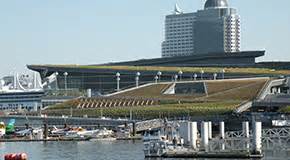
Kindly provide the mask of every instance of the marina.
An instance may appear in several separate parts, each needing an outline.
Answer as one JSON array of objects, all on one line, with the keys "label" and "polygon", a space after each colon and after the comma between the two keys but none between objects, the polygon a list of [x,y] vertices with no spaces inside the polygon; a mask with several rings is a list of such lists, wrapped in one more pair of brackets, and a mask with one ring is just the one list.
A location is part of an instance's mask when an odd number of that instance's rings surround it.
[{"label": "marina", "polygon": [[[289,8],[290,2],[270,0],[261,2],[248,0],[239,1],[223,0],[198,0],[180,1],[169,9],[171,2],[165,1],[159,2],[143,1],[138,2],[126,0],[112,2],[108,1],[64,1],[6,1],[0,2],[2,24],[1,45],[0,98],[0,160],[224,160],[290,160],[290,68],[289,53]],[[155,28],[163,26],[162,31]]]}]

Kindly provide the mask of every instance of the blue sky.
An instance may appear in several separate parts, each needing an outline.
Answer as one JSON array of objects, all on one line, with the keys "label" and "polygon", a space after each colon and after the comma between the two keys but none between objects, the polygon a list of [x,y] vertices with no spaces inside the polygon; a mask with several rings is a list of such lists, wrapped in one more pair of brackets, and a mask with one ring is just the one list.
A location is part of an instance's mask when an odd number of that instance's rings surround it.
[{"label": "blue sky", "polygon": [[[192,12],[202,8],[205,0],[89,0],[0,0],[0,52],[1,56],[0,71],[0,76],[16,71],[25,71],[25,64],[94,64],[108,62],[146,58],[159,57],[161,53],[161,49],[160,45],[163,39],[164,19],[165,15],[171,13],[177,1],[184,12]],[[290,4],[290,0],[230,0],[230,6],[237,8],[242,20],[242,50],[266,49],[268,55],[258,60],[271,60],[290,61],[290,12],[289,8]]]}]

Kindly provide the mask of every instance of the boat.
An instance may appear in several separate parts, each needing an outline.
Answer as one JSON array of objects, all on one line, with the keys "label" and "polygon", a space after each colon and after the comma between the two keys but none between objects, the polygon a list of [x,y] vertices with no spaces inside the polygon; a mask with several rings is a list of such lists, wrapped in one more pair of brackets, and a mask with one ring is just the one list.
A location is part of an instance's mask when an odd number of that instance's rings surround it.
[{"label": "boat", "polygon": [[100,140],[106,141],[104,140],[111,141],[116,140],[114,133],[114,131],[106,129],[105,127],[104,129],[100,130],[92,137],[91,141],[102,141]]},{"label": "boat", "polygon": [[104,137],[102,138],[93,138],[89,140],[93,142],[102,141],[114,141],[118,139],[114,137]]},{"label": "boat", "polygon": [[14,79],[9,82],[5,82],[4,80],[0,80],[0,110],[7,112],[10,112],[14,114],[21,110],[34,111],[40,110],[42,107],[42,98],[44,95],[44,91],[41,84],[38,84],[36,78],[34,78],[34,84],[32,88],[32,82],[28,83],[31,84],[24,87],[22,84],[25,82],[20,82],[18,74],[13,77],[10,77]]},{"label": "boat", "polygon": [[145,157],[162,157],[167,151],[167,147],[168,141],[165,140],[160,134],[156,135],[145,134],[144,138],[143,136],[144,149],[143,149]]},{"label": "boat", "polygon": [[116,135],[118,139],[126,139],[131,138],[131,135],[130,128],[125,128],[121,127],[123,128],[118,128]]},{"label": "boat", "polygon": [[[143,138],[144,149],[143,149],[145,157],[162,157],[169,152],[174,151],[186,151],[186,150],[182,145],[178,146],[178,139],[182,138],[175,134],[173,134],[176,130],[178,128],[179,124],[174,122],[167,122],[167,119],[164,127],[156,133],[157,132],[153,132],[153,134],[149,133],[145,133],[144,137]],[[162,134],[161,132],[162,130]]]},{"label": "boat", "polygon": [[4,136],[6,132],[6,127],[4,122],[0,122],[0,138]]},{"label": "boat", "polygon": [[77,127],[79,128],[63,129],[57,129],[51,132],[56,135],[58,135],[63,134],[65,138],[92,138],[96,137],[96,136],[99,132],[98,128],[97,130],[87,130],[81,127]]}]

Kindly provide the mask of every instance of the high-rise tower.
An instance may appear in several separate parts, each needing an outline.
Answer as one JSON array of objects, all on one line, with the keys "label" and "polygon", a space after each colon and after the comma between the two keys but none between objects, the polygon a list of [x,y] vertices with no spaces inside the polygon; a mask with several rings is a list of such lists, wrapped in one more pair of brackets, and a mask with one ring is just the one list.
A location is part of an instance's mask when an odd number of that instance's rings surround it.
[{"label": "high-rise tower", "polygon": [[162,44],[162,57],[186,56],[211,53],[224,52],[228,53],[240,51],[240,17],[237,13],[236,9],[229,7],[227,0],[207,0],[204,6],[204,9],[193,13],[174,12],[174,14],[166,16],[165,29],[165,40]]}]

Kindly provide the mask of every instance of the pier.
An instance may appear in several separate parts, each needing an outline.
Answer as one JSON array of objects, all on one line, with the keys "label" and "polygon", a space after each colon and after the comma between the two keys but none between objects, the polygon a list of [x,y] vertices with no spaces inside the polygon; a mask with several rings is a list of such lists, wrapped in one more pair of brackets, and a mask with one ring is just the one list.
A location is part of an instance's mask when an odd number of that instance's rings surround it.
[{"label": "pier", "polygon": [[156,129],[162,127],[164,124],[164,120],[160,119],[156,119],[141,121],[125,119],[121,119],[99,118],[91,118],[69,117],[56,117],[48,116],[50,117],[32,116],[0,116],[0,121],[6,122],[6,123],[11,119],[15,119],[15,126],[18,127],[24,127],[27,123],[31,126],[35,126],[40,127],[44,126],[47,123],[48,127],[53,126],[59,126],[63,127],[65,125],[77,126],[88,127],[101,127],[99,126],[107,127],[111,127],[113,128],[118,126],[127,124],[128,125],[133,129],[134,128],[136,133],[137,132],[142,132],[146,131],[150,129]]},{"label": "pier", "polygon": [[[145,148],[144,152],[146,157],[153,157],[176,158],[248,158],[262,158],[264,155],[263,151],[278,149],[287,151],[290,147],[290,128],[262,129],[262,122],[253,122],[250,129],[250,122],[242,122],[242,131],[235,131],[225,132],[225,122],[219,122],[219,132],[214,134],[212,128],[212,122],[205,121],[200,123],[194,122],[183,121],[179,123],[178,128],[173,127],[169,132],[164,132],[164,136],[159,133],[160,141],[156,137],[149,142],[144,142]],[[170,137],[167,140],[161,137]],[[176,131],[175,135],[172,134]],[[171,134],[169,136],[165,134]]]}]

